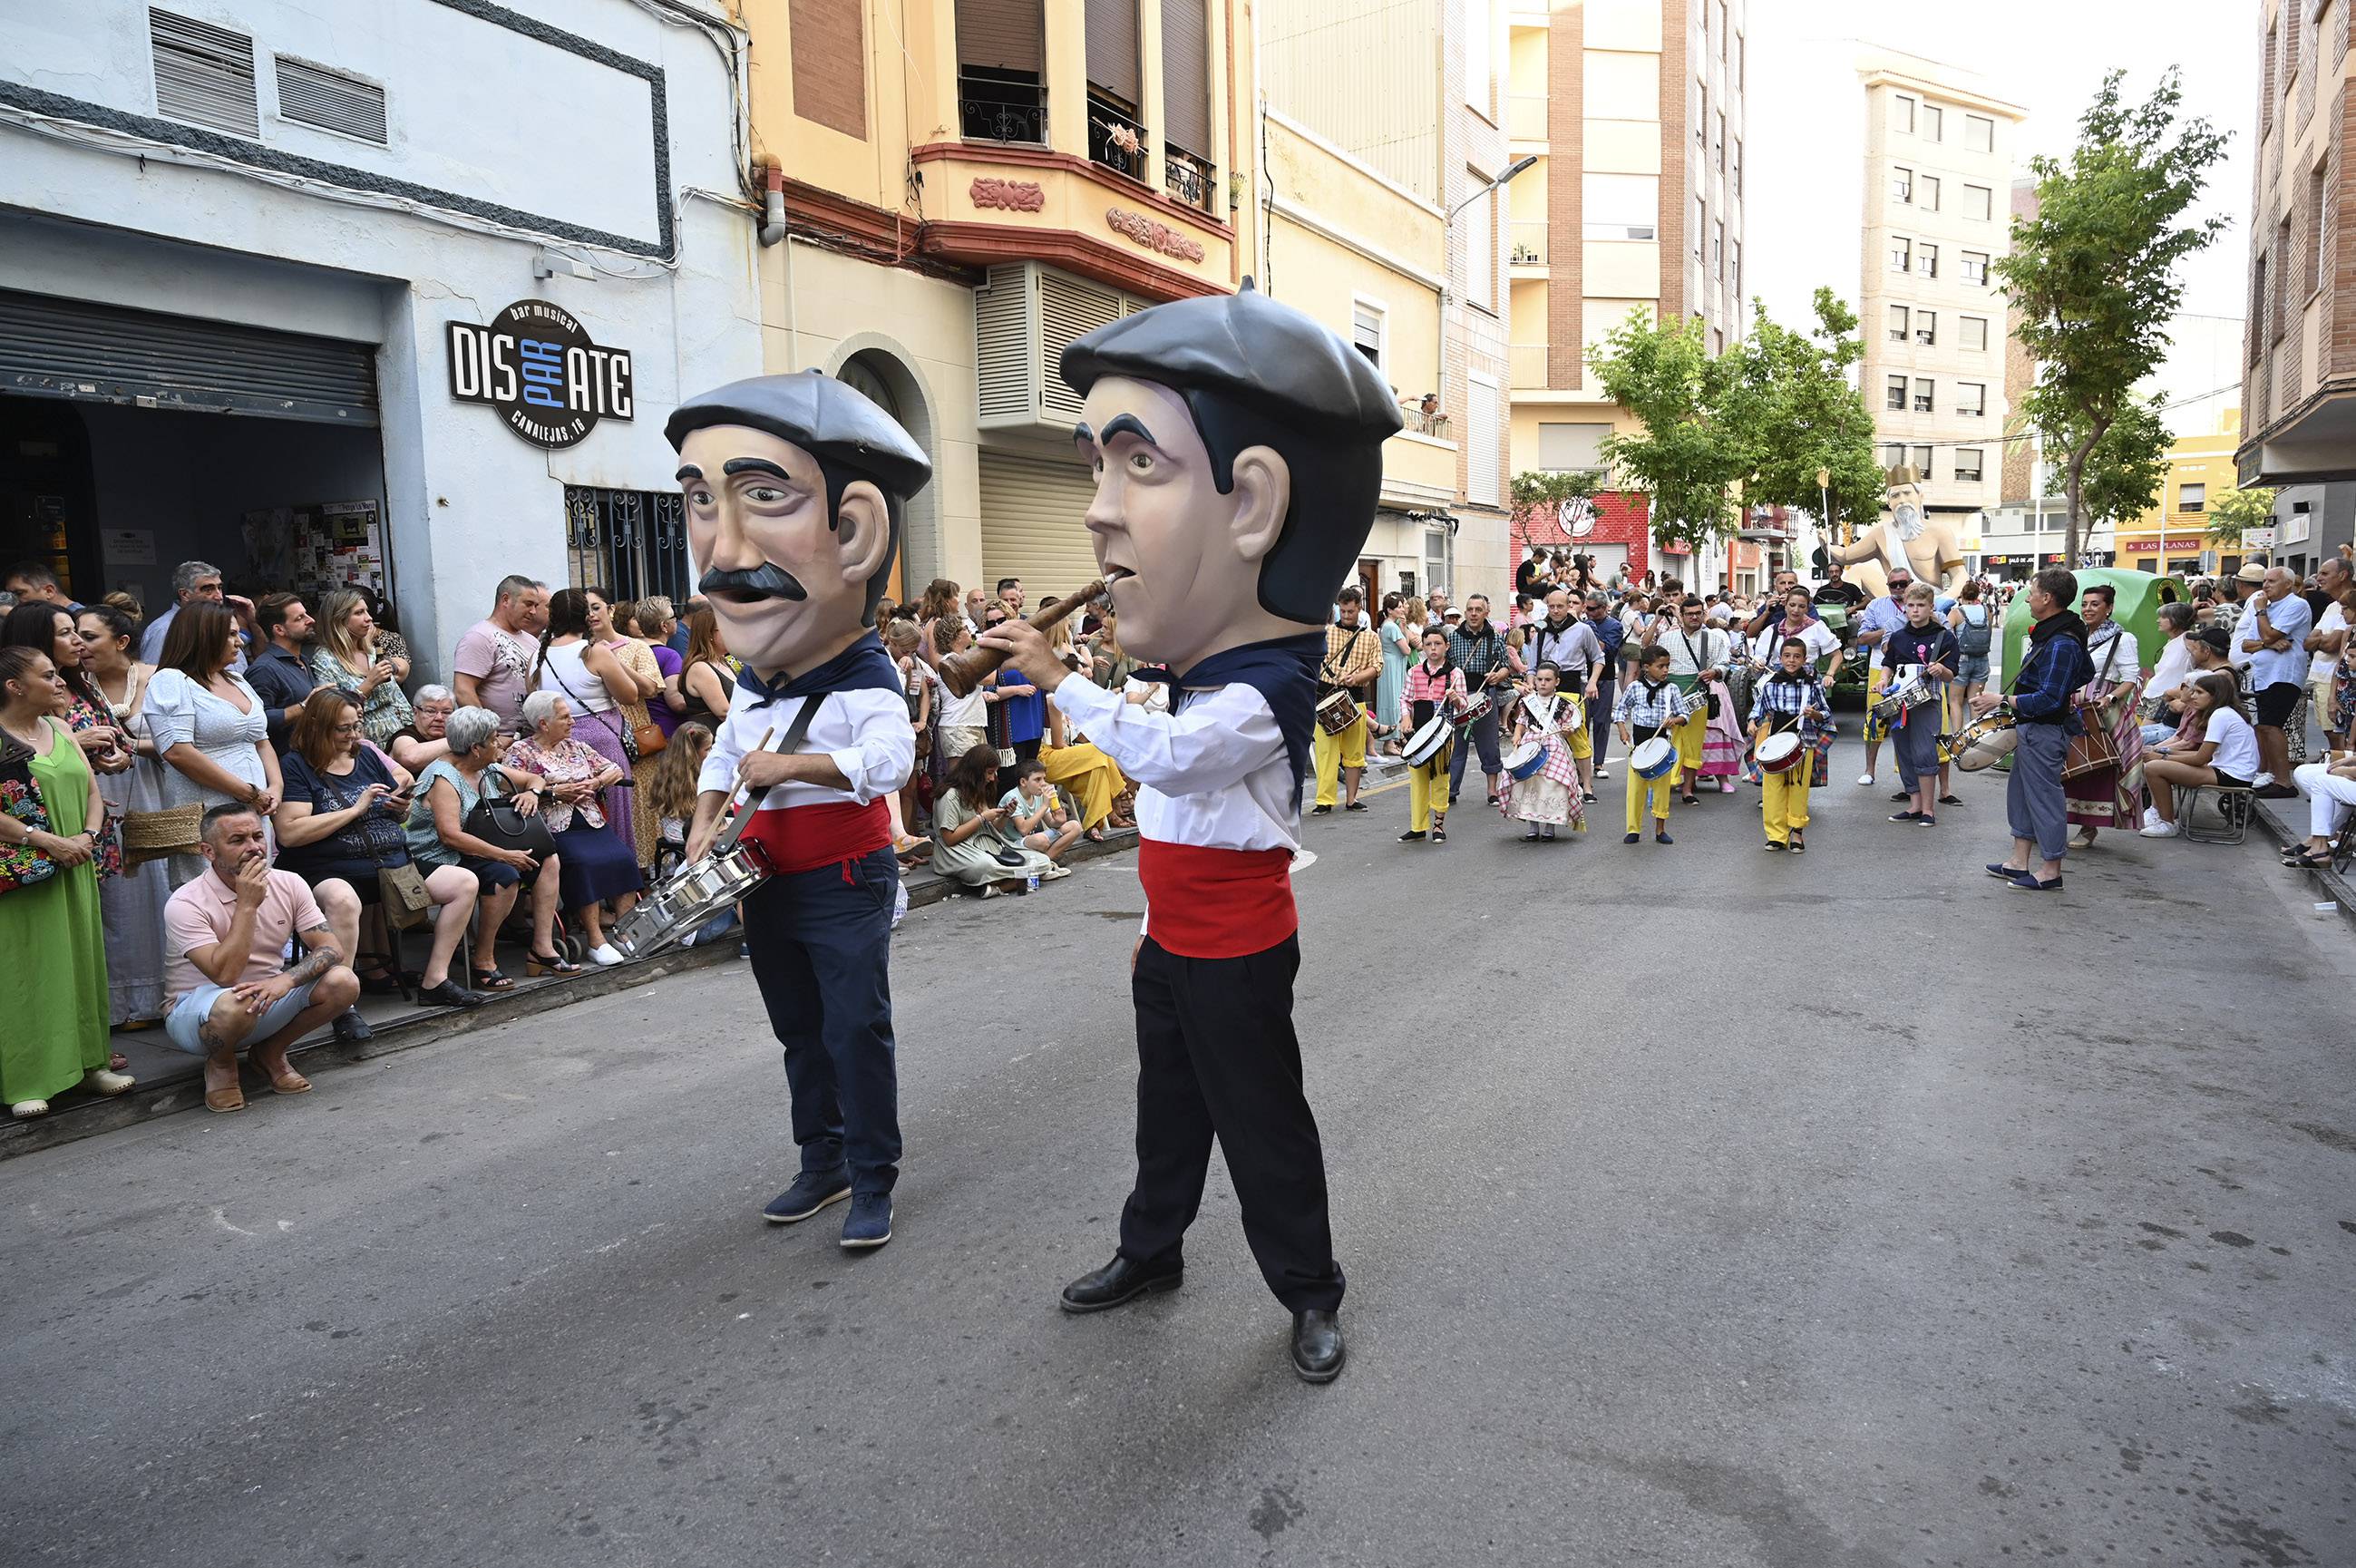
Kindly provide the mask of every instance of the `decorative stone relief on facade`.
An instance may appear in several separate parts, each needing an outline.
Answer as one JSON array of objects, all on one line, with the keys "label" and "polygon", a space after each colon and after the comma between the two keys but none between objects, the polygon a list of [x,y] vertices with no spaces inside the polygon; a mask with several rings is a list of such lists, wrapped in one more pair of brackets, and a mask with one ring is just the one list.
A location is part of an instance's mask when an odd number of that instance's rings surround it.
[{"label": "decorative stone relief on facade", "polygon": [[1045,199],[1044,187],[1038,183],[985,177],[973,178],[969,189],[970,198],[977,207],[1024,212],[1037,212],[1044,209]]},{"label": "decorative stone relief on facade", "polygon": [[1107,211],[1106,218],[1108,227],[1146,249],[1190,262],[1202,262],[1205,252],[1201,243],[1162,223],[1140,213],[1111,207]]}]

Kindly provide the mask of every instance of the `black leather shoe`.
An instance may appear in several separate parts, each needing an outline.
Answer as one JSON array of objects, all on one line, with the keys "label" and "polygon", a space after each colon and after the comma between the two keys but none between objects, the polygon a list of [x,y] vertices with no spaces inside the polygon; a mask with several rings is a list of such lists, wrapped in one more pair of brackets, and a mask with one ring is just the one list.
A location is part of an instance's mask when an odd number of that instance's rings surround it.
[{"label": "black leather shoe", "polygon": [[1333,1380],[1342,1369],[1345,1355],[1345,1347],[1336,1311],[1305,1310],[1294,1314],[1291,1349],[1292,1362],[1299,1376],[1308,1382],[1322,1383]]},{"label": "black leather shoe", "polygon": [[336,1039],[349,1043],[364,1042],[372,1037],[372,1029],[365,1018],[354,1008],[348,1008],[332,1019],[332,1028]]},{"label": "black leather shoe", "polygon": [[1060,1304],[1064,1311],[1074,1314],[1092,1313],[1120,1305],[1145,1294],[1173,1290],[1183,1283],[1183,1266],[1156,1272],[1119,1254],[1107,1265],[1068,1283],[1061,1294]]}]

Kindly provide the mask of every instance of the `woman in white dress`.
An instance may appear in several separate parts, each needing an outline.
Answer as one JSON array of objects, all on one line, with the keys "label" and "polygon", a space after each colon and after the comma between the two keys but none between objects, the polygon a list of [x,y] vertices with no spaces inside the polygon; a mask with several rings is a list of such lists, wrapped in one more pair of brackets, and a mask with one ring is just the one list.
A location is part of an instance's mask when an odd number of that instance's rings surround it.
[{"label": "woman in white dress", "polygon": [[[144,705],[149,738],[166,766],[161,777],[165,807],[198,802],[208,808],[232,801],[249,806],[268,824],[282,792],[276,756],[267,740],[267,710],[253,689],[230,668],[241,648],[233,613],[218,602],[194,598],[180,607],[169,628],[158,666],[147,684]],[[175,889],[204,875],[208,864],[199,854],[171,855],[167,879]]]}]

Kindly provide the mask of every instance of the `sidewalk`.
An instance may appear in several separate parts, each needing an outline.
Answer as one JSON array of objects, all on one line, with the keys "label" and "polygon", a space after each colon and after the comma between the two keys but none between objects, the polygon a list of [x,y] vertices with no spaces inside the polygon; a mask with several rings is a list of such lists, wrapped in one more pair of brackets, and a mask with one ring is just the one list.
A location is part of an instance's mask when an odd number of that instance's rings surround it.
[{"label": "sidewalk", "polygon": [[[588,967],[579,975],[527,980],[517,965],[515,990],[490,996],[481,1007],[462,1010],[418,1006],[401,996],[366,995],[359,1005],[374,1034],[366,1043],[344,1045],[324,1027],[299,1040],[290,1050],[290,1062],[310,1079],[343,1066],[648,983],[668,975],[734,962],[738,957],[738,937],[734,933],[707,948],[670,948],[654,956],[605,969]],[[79,1087],[54,1100],[49,1115],[23,1122],[0,1118],[0,1161],[203,1105],[201,1059],[169,1046],[159,1026],[137,1031],[114,1030],[112,1047],[125,1056],[137,1085],[122,1095],[104,1099]],[[955,886],[923,863],[903,873],[911,911],[951,897]],[[1105,843],[1078,842],[1066,858],[1073,863],[1120,853],[1136,843],[1136,831],[1108,829]],[[247,1068],[241,1072],[249,1098],[267,1099],[261,1076]]]},{"label": "sidewalk", "polygon": [[[2306,842],[2308,805],[2304,800],[2256,800],[2258,822],[2283,847]],[[2340,918],[2356,923],[2356,884],[2339,872],[2327,868],[2302,874],[2312,878],[2315,903],[2336,902]]]}]

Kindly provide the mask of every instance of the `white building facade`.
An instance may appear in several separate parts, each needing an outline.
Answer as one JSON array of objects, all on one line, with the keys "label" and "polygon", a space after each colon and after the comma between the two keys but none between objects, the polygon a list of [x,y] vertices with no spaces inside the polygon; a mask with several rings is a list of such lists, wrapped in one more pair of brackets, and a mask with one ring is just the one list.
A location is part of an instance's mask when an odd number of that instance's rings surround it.
[{"label": "white building facade", "polygon": [[686,592],[691,580],[664,420],[683,396],[761,371],[755,230],[743,172],[744,38],[708,0],[395,0],[327,8],[284,0],[0,1],[0,555],[51,562],[79,599],[125,587],[159,611],[177,561],[209,560],[246,594],[368,585],[393,599],[423,677],[446,673],[447,650],[509,572],[637,595]]}]

